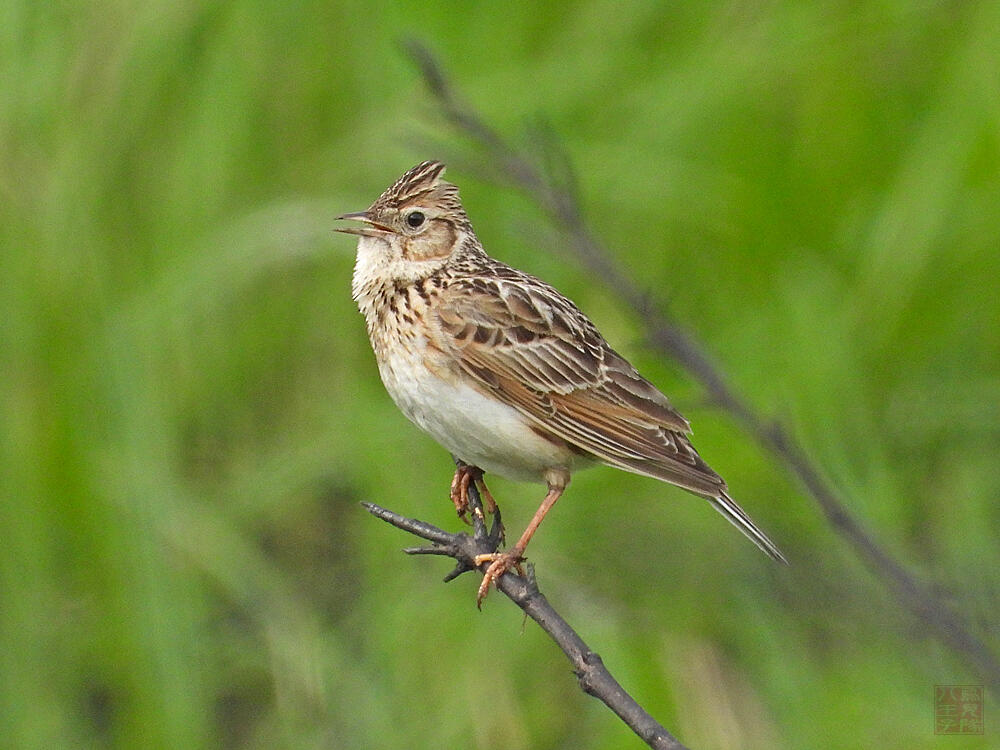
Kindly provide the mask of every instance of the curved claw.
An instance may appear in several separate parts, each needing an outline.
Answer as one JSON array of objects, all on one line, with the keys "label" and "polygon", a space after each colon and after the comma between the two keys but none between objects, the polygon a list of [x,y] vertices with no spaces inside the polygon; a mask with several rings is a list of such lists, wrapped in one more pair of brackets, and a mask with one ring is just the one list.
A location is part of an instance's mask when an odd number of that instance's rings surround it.
[{"label": "curved claw", "polygon": [[487,596],[490,586],[513,567],[519,575],[524,575],[524,571],[520,564],[524,558],[520,549],[515,547],[506,552],[478,555],[474,558],[474,562],[478,566],[490,561],[490,565],[485,570],[483,579],[478,589],[476,601],[477,607],[481,609],[482,602]]}]

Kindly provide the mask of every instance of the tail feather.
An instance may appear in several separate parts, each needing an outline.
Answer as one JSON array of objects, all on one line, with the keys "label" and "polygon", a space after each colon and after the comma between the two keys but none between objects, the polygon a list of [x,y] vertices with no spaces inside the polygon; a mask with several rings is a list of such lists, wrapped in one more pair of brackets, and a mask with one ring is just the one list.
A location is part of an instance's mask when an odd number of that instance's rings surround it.
[{"label": "tail feather", "polygon": [[707,498],[714,508],[728,520],[764,552],[774,560],[787,564],[787,560],[777,547],[764,532],[759,529],[749,516],[733,499],[724,492],[718,497],[711,497]]}]

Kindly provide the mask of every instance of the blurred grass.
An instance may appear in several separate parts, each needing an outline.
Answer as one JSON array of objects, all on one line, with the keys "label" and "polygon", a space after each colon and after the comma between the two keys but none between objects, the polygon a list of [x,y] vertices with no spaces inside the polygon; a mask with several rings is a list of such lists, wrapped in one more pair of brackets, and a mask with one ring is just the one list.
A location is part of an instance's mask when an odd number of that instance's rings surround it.
[{"label": "blurred grass", "polygon": [[[441,587],[442,562],[401,558],[405,538],[364,516],[356,502],[368,498],[450,528],[448,456],[401,417],[382,390],[349,288],[352,243],[330,234],[333,215],[366,205],[407,166],[434,155],[413,145],[434,113],[396,44],[402,34],[418,35],[436,48],[473,104],[513,133],[538,114],[550,122],[578,163],[591,220],[629,266],[708,342],[717,359],[760,408],[787,418],[855,508],[893,550],[942,586],[997,644],[1000,408],[1000,182],[999,13],[995,3],[691,3],[675,7],[605,2],[428,7],[195,1],[184,3],[6,3],[0,13],[0,363],[0,488],[0,735],[7,747],[637,747],[614,717],[580,693],[556,649],[499,596],[476,614],[471,579]],[[794,561],[780,572],[701,504],[663,485],[600,468],[580,476],[532,549],[543,588],[640,701],[693,747],[933,747],[932,685],[978,681],[962,662],[917,631],[784,478],[670,365],[644,351],[634,322],[598,284],[535,243],[537,214],[518,197],[451,170],[487,250],[563,288],[692,418],[699,447]],[[511,527],[524,525],[539,489],[495,481]],[[986,747],[997,737],[991,696],[985,738],[964,738],[961,747]]]}]

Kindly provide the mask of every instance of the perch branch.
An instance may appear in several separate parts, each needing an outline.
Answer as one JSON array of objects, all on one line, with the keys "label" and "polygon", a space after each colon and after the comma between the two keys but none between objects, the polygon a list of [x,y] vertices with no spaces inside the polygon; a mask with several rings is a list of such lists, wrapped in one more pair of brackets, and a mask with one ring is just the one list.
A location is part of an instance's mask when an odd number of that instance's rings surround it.
[{"label": "perch branch", "polygon": [[587,227],[576,193],[572,166],[564,150],[551,136],[543,141],[541,157],[529,150],[516,148],[485,122],[475,110],[460,101],[430,49],[411,39],[404,44],[449,125],[488,155],[481,167],[491,180],[512,185],[543,209],[568,239],[569,251],[633,309],[646,328],[651,346],[676,361],[693,378],[700,383],[713,402],[733,417],[745,431],[796,478],[807,495],[817,504],[837,534],[844,538],[873,574],[892,591],[900,603],[943,643],[964,657],[971,667],[996,688],[1000,686],[1000,659],[976,634],[968,619],[940,598],[936,591],[885,549],[852,511],[783,424],[763,418],[743,395],[737,392],[707,354],[706,347],[677,323],[663,305],[652,302],[640,285],[613,260],[615,256]]},{"label": "perch branch", "polygon": [[[571,663],[582,691],[604,702],[632,731],[652,748],[659,750],[686,750],[684,746],[627,693],[607,669],[598,654],[594,653],[573,629],[552,607],[537,586],[532,569],[529,565],[527,575],[523,577],[509,571],[496,582],[497,589],[517,605],[547,633],[563,651]],[[480,497],[475,484],[471,482],[468,493],[474,531],[472,535],[448,532],[422,521],[406,517],[371,503],[361,503],[369,512],[394,526],[430,542],[430,546],[406,548],[407,554],[427,554],[447,556],[456,560],[456,566],[445,578],[446,582],[465,572],[476,570],[475,556],[494,552],[499,548],[502,536],[502,525],[498,511],[494,514],[492,526],[487,530]],[[484,563],[478,569],[481,574],[489,563]]]}]

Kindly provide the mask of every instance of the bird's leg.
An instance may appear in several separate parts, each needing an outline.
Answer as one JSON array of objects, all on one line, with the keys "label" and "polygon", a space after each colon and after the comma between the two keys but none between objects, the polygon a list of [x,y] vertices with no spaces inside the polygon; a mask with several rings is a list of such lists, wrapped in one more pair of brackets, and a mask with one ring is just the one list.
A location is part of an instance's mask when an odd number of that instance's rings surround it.
[{"label": "bird's leg", "polygon": [[482,504],[481,508],[485,507],[486,512],[493,516],[493,529],[490,534],[498,539],[498,546],[502,546],[506,542],[505,532],[505,528],[502,522],[498,506],[481,475],[475,481],[475,485],[478,490]]},{"label": "bird's leg", "polygon": [[498,507],[491,493],[487,487],[483,476],[483,472],[480,472],[479,476],[475,478],[476,485],[485,504],[486,511],[491,514],[496,513]]},{"label": "bird's leg", "polygon": [[489,562],[477,594],[477,606],[480,606],[487,594],[491,583],[497,580],[510,568],[515,567],[521,572],[519,564],[523,558],[523,554],[527,545],[540,524],[547,513],[559,498],[565,489],[565,484],[554,486],[550,484],[547,494],[525,530],[515,545],[507,552],[477,555],[473,560],[477,566]]},{"label": "bird's leg", "polygon": [[450,488],[450,497],[460,518],[467,523],[471,523],[467,517],[469,505],[468,494],[470,483],[474,482],[479,491],[489,513],[496,513],[497,506],[483,479],[484,472],[477,467],[462,463],[458,463]]}]

